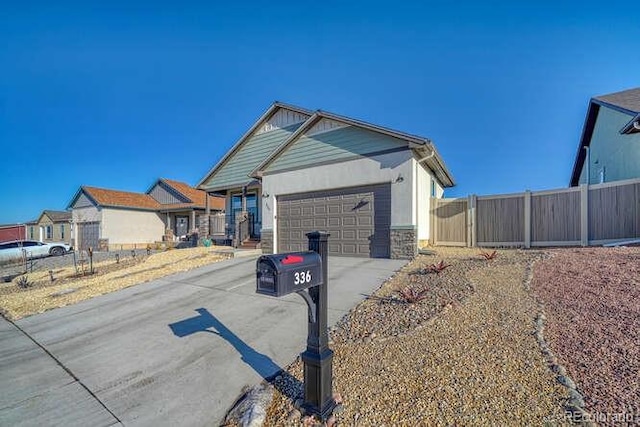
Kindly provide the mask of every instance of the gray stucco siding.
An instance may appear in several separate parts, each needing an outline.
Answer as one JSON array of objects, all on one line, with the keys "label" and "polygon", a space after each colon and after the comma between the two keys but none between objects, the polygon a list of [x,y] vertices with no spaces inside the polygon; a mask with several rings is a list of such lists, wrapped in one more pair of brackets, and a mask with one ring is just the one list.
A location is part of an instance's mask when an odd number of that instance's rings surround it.
[{"label": "gray stucco siding", "polygon": [[250,172],[257,166],[295,131],[301,125],[298,123],[285,128],[281,128],[249,137],[239,149],[218,171],[204,183],[202,187],[206,189],[226,187],[241,186],[251,180],[249,176]]},{"label": "gray stucco siding", "polygon": [[310,136],[303,135],[265,169],[265,173],[269,173],[325,163],[344,161],[358,157],[364,157],[368,155],[406,147],[406,142],[395,138],[352,126],[342,128]]}]

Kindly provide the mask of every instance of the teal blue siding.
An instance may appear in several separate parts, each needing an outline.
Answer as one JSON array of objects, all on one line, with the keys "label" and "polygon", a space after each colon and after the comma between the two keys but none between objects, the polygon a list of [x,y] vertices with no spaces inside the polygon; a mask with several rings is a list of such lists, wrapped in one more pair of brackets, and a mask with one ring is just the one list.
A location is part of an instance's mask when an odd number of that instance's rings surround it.
[{"label": "teal blue siding", "polygon": [[357,157],[364,157],[369,154],[392,149],[406,147],[406,142],[392,137],[352,126],[310,136],[303,135],[299,138],[283,153],[268,166],[265,172],[271,172],[294,169],[326,162],[336,162]]},{"label": "teal blue siding", "polygon": [[[603,106],[599,110],[590,145],[590,184],[600,183],[601,174],[604,169],[604,181],[608,182],[636,178],[640,178],[640,134],[620,134],[620,131],[633,117]],[[586,183],[586,161],[581,172],[580,183]]]},{"label": "teal blue siding", "polygon": [[206,189],[217,189],[230,188],[244,185],[251,180],[248,174],[263,161],[299,127],[300,123],[287,127],[252,136],[246,140],[239,150],[230,157],[202,186]]}]

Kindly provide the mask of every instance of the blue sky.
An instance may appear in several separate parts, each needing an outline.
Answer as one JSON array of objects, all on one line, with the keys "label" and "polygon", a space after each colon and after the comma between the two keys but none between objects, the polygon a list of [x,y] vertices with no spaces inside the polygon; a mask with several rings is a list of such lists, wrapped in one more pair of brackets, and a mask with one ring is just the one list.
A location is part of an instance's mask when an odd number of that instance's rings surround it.
[{"label": "blue sky", "polygon": [[114,2],[100,4],[52,2],[16,2],[0,6],[0,140],[2,167],[0,174],[0,224],[35,219],[43,209],[63,209],[82,184],[144,193],[159,176],[196,184],[274,100],[333,112],[432,139],[459,184],[446,192],[448,197],[567,187],[589,97],[640,86],[640,19],[628,2],[470,2],[464,1],[368,2],[183,2]]}]

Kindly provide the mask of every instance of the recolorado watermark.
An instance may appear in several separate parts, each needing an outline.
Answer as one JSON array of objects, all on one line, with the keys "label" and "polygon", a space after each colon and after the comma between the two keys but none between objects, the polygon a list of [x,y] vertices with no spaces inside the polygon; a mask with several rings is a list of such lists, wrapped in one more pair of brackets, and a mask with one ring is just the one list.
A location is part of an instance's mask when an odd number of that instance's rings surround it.
[{"label": "recolorado watermark", "polygon": [[628,410],[624,410],[617,412],[600,412],[582,413],[567,411],[565,413],[565,419],[566,419],[575,423],[587,422],[598,423],[626,423],[633,424],[640,423],[640,409],[632,409]]}]

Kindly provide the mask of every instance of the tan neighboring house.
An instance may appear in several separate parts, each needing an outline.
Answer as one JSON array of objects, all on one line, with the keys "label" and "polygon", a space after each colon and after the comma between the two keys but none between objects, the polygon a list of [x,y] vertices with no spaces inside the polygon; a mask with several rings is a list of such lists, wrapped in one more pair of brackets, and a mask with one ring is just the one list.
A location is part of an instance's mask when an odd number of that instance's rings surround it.
[{"label": "tan neighboring house", "polygon": [[26,239],[31,240],[36,240],[42,242],[63,242],[71,244],[72,236],[72,226],[71,222],[72,216],[71,212],[64,211],[44,210],[36,221],[27,223]]},{"label": "tan neighboring house", "polygon": [[68,206],[72,213],[73,233],[73,241],[78,249],[85,250],[90,247],[100,250],[128,249],[166,240],[179,240],[198,230],[200,216],[207,212],[214,213],[224,209],[224,199],[207,196],[206,192],[194,188],[185,183],[166,179],[158,179],[145,194],[84,186],[77,191]]}]

